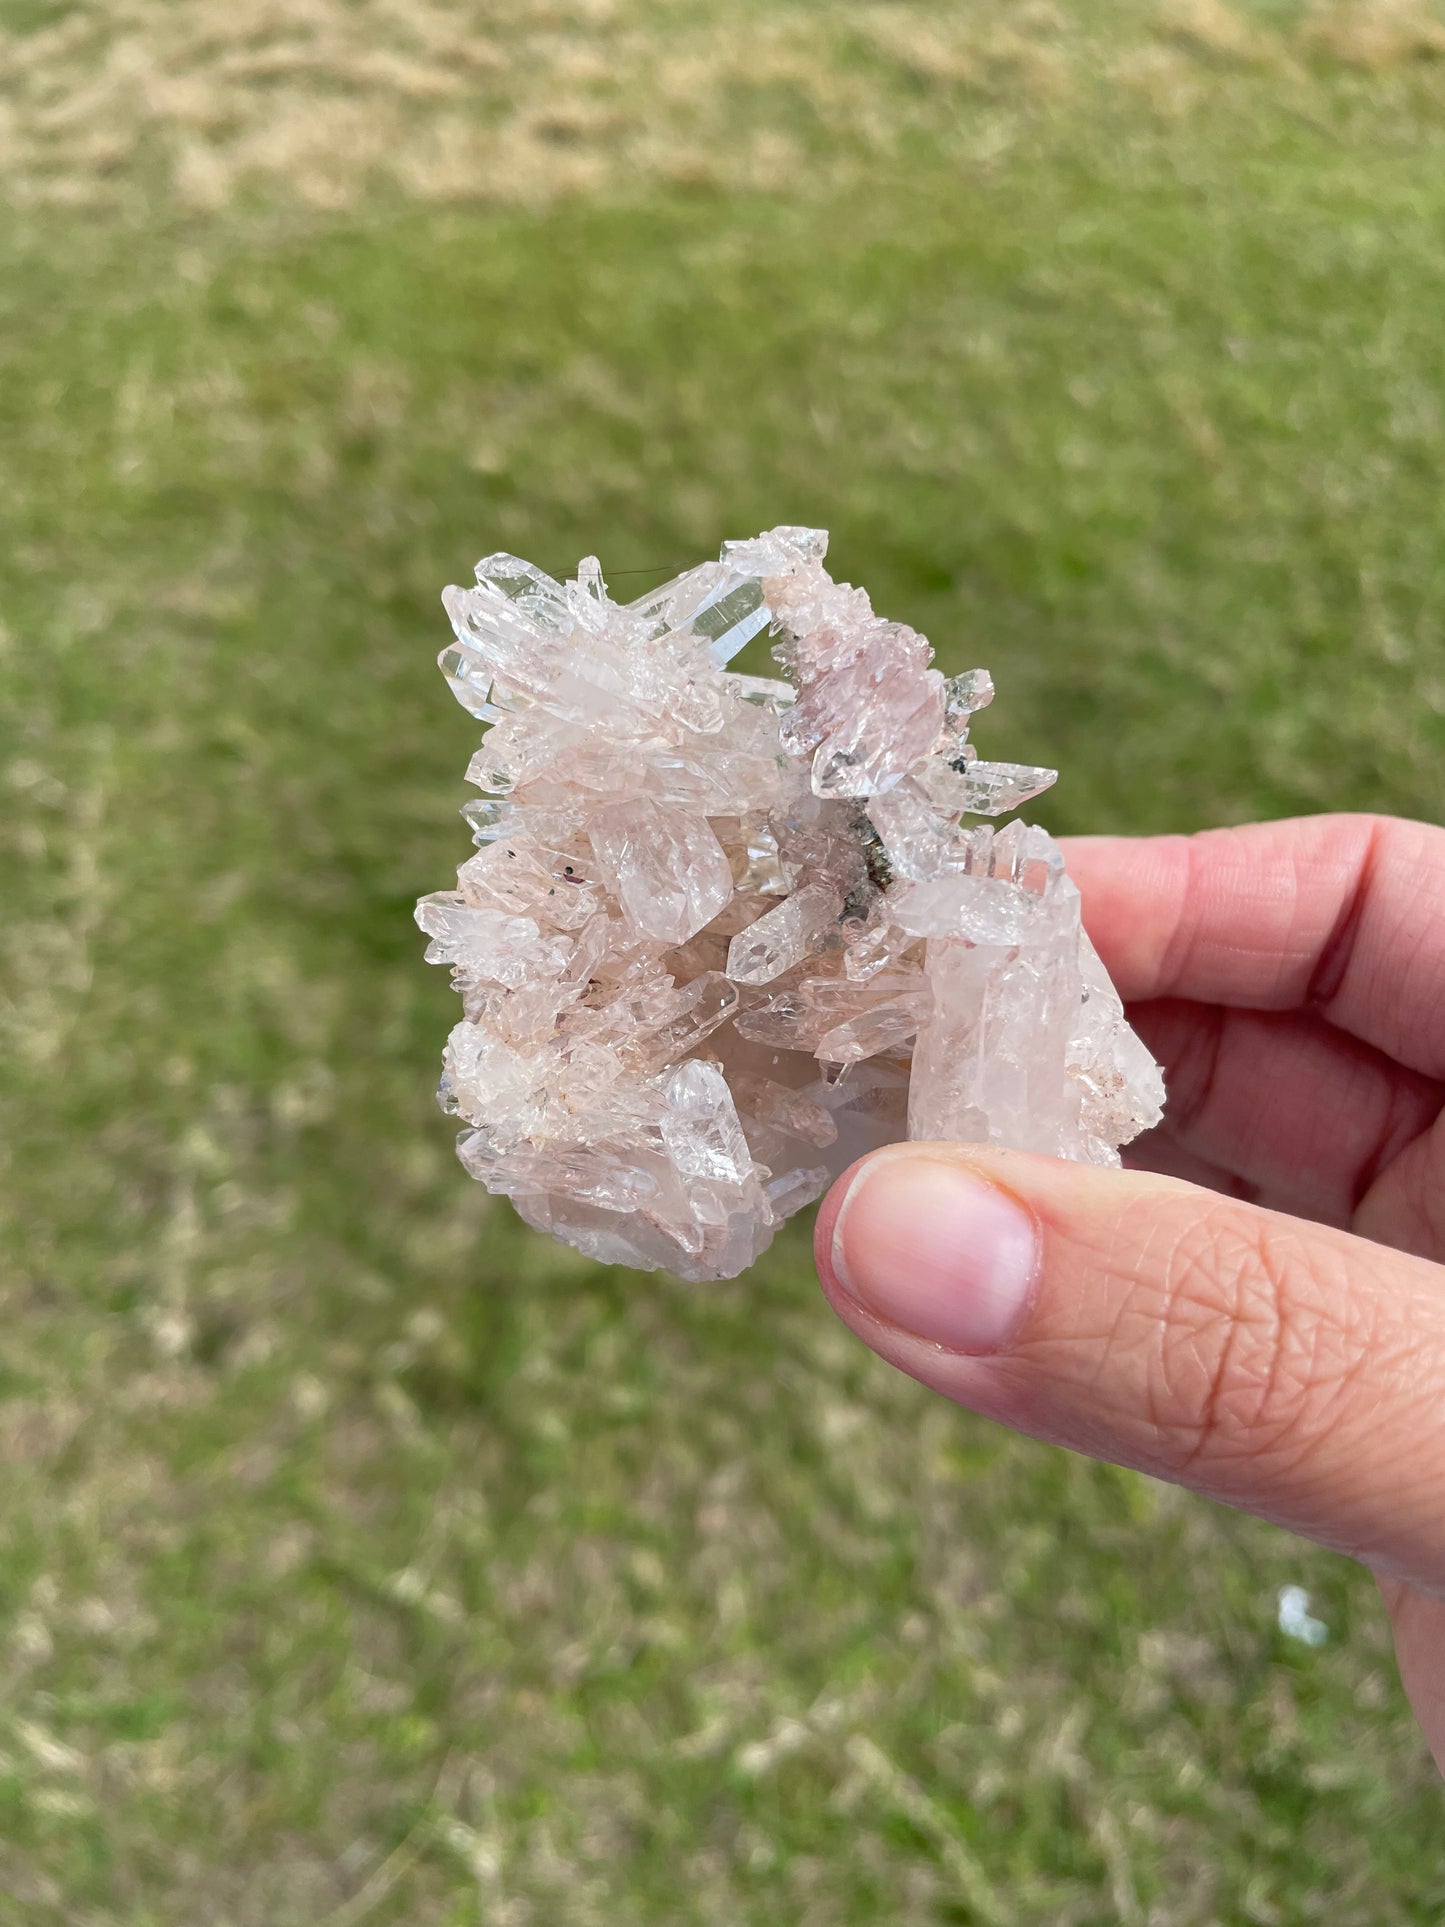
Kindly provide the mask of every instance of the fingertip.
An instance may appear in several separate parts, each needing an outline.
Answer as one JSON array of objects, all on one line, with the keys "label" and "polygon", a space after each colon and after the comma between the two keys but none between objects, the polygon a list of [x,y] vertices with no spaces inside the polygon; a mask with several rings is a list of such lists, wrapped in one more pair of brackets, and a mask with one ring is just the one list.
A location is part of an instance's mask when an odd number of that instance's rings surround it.
[{"label": "fingertip", "polygon": [[1040,1243],[1037,1222],[1018,1197],[973,1163],[960,1146],[904,1144],[862,1160],[834,1188],[817,1231],[818,1264],[829,1297],[841,1311],[845,1299],[900,1332],[933,1345],[977,1357],[1005,1349],[1023,1323],[1038,1272]]}]

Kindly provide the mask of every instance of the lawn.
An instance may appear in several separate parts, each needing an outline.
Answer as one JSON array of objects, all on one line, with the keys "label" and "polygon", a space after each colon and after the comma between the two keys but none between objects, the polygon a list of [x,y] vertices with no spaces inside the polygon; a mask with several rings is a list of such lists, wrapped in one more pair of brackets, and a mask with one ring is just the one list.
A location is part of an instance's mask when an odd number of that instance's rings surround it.
[{"label": "lawn", "polygon": [[[896,1379],[830,1318],[797,1226],[745,1280],[704,1289],[594,1266],[531,1237],[462,1174],[431,1093],[453,1002],[409,920],[470,847],[458,815],[473,729],[437,676],[441,587],[499,546],[561,570],[594,549],[611,571],[669,571],[777,520],[829,525],[834,566],[1000,688],[979,743],[1064,772],[1039,814],[1053,829],[1155,830],[1342,806],[1439,815],[1445,731],[1445,18],[1415,4],[854,4],[633,0],[0,1],[0,1330],[0,1927],[679,1927],[955,1923],[960,1927],[1393,1927],[1445,1918],[1440,1791],[1400,1697],[1372,1584],[1351,1565],[1169,1488],[1001,1434]],[[1330,1638],[1311,1648],[1277,1628],[1280,1586],[1306,1586]]]}]

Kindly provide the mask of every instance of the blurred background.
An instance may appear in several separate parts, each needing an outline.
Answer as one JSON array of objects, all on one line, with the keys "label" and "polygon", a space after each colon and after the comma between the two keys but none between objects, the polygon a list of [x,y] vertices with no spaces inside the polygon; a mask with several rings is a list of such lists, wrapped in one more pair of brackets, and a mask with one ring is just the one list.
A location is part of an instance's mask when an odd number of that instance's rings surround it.
[{"label": "blurred background", "polygon": [[[433,667],[446,633],[437,593],[489,549],[664,574],[779,520],[830,526],[833,567],[935,640],[945,667],[990,666],[1001,694],[979,729],[985,753],[1060,766],[1050,828],[1147,831],[1342,806],[1437,815],[1444,731],[1445,15],[1409,0],[97,0],[0,0],[0,1321],[0,1920],[5,1926],[570,1927],[623,1923],[1389,1926],[1445,1918],[1438,1787],[1401,1702],[1371,1584],[1349,1565],[1172,1490],[1000,1434],[889,1374],[826,1313],[798,1226],[746,1280],[706,1289],[599,1268],[525,1234],[460,1171],[432,1094],[453,1000],[409,918],[470,847],[457,815],[473,730]],[[1321,1643],[1280,1628],[1278,1595],[1307,1589]]]}]

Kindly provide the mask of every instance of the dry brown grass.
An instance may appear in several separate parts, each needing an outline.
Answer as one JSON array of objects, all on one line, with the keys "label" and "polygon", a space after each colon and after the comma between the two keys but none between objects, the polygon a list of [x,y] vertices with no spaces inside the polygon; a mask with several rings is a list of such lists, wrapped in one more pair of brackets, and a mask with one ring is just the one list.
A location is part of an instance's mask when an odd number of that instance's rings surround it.
[{"label": "dry brown grass", "polygon": [[[875,155],[892,149],[899,125],[888,96],[902,79],[944,96],[1012,68],[1025,85],[1049,91],[1058,85],[1057,17],[1049,9],[1021,8],[1016,23],[979,23],[937,6],[850,4],[833,9],[822,37],[817,9],[793,7],[750,19],[623,0],[383,0],[363,9],[333,0],[95,0],[56,26],[0,32],[0,158],[11,194],[22,202],[114,204],[130,188],[174,196],[182,207],[214,212],[256,184],[327,210],[353,206],[380,183],[423,202],[474,200],[530,205],[650,180],[763,188],[789,183],[798,157],[792,126],[814,126],[825,141]],[[850,45],[875,56],[850,62]]]},{"label": "dry brown grass", "polygon": [[1252,61],[1270,57],[1274,50],[1274,40],[1226,0],[1169,0],[1161,12],[1161,23],[1167,32],[1195,48],[1212,56],[1235,60]]},{"label": "dry brown grass", "polygon": [[1445,57],[1445,21],[1427,0],[1317,0],[1301,29],[1301,42],[1310,50],[1352,67],[1381,72],[1422,59]]},{"label": "dry brown grass", "polygon": [[883,163],[920,129],[963,151],[991,110],[1032,110],[1074,95],[1092,78],[1117,81],[1169,118],[1194,107],[1214,68],[1288,69],[1299,50],[1358,68],[1385,69],[1445,50],[1445,27],[1426,0],[1319,0],[1294,36],[1266,29],[1230,0],[1169,0],[1100,28],[1093,16],[1037,0],[984,8],[872,0],[800,1],[771,9],[673,8],[657,0],[199,0],[84,0],[61,22],[40,28],[0,27],[0,174],[19,205],[170,206],[213,215],[252,190],[321,210],[347,211],[386,191],[420,203],[476,202],[539,208],[570,196],[631,195],[652,185],[762,191],[838,185],[851,169]]},{"label": "dry brown grass", "polygon": [[[1228,0],[1162,0],[1158,23],[1166,36],[1191,53],[1218,62],[1284,69],[1302,53],[1334,65],[1381,73],[1445,55],[1445,22],[1436,0],[1312,0],[1299,22],[1287,33],[1264,26]],[[1124,61],[1127,74],[1157,74],[1158,61],[1135,54]]]}]

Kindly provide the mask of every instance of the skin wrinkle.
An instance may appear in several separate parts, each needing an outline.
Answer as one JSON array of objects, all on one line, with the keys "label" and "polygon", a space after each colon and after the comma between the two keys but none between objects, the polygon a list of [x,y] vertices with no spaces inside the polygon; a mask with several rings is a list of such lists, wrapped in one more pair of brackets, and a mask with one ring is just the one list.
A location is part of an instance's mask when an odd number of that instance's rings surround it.
[{"label": "skin wrinkle", "polygon": [[[1326,1278],[1320,1268],[1331,1260],[1307,1249],[1287,1227],[1267,1222],[1260,1227],[1202,1225],[1199,1244],[1177,1284],[1161,1343],[1197,1342],[1210,1325],[1181,1318],[1180,1309],[1196,1279],[1204,1280],[1203,1302],[1224,1331],[1215,1356],[1205,1361],[1209,1387],[1191,1424],[1195,1436],[1176,1473],[1188,1482],[1241,1463],[1295,1483],[1322,1441],[1339,1442],[1339,1417],[1362,1380],[1373,1378],[1379,1357],[1375,1327],[1378,1309],[1359,1304],[1342,1269]],[[1167,1399],[1186,1412],[1189,1408],[1170,1379],[1166,1360],[1163,1368]]]},{"label": "skin wrinkle", "polygon": [[[1367,914],[1348,952],[1346,968],[1328,1008],[1332,1021],[1347,998],[1367,1008],[1376,1006],[1388,1015],[1399,997],[1393,986],[1411,986],[1418,998],[1425,989],[1433,990],[1431,1014],[1438,1035],[1441,1002],[1445,999],[1445,975],[1438,962],[1437,917],[1445,911],[1445,902],[1436,891],[1429,902],[1420,901],[1417,871],[1423,866],[1414,854],[1424,840],[1419,826],[1405,825],[1398,828],[1395,840],[1400,847],[1393,859],[1377,862],[1378,892],[1386,904],[1376,913],[1372,899],[1366,902]],[[1418,1049],[1423,1038],[1417,1034],[1401,1041],[1412,1049]],[[1430,1068],[1438,1075],[1445,1065],[1438,1053]],[[1394,880],[1395,891],[1386,891],[1385,882]],[[1413,860],[1404,860],[1407,847]]]},{"label": "skin wrinkle", "polygon": [[[1339,1445],[1352,1411],[1365,1414],[1348,1429],[1365,1432],[1356,1472],[1364,1472],[1381,1449],[1399,1455],[1400,1431],[1417,1410],[1423,1432],[1438,1421],[1439,1387],[1418,1385],[1419,1348],[1387,1297],[1351,1292],[1344,1261],[1313,1253],[1288,1226],[1266,1225],[1258,1236],[1205,1221],[1185,1228],[1167,1265],[1163,1304],[1127,1295],[1114,1331],[1134,1317],[1158,1351],[1141,1400],[1162,1451],[1153,1466],[1230,1503],[1249,1503],[1253,1486],[1277,1482],[1289,1489],[1296,1524],[1308,1521],[1321,1539],[1359,1557],[1376,1544],[1368,1529],[1341,1530],[1330,1519],[1339,1497]],[[1422,1468],[1414,1478],[1403,1466],[1394,1476],[1396,1495],[1434,1491],[1439,1467]],[[1387,1433],[1374,1426],[1381,1380],[1385,1376],[1399,1380]],[[1119,1355],[1093,1361],[1092,1385],[1116,1380]],[[1318,1477],[1310,1469],[1325,1444]],[[1249,1474],[1243,1484],[1232,1473],[1237,1467]]]},{"label": "skin wrinkle", "polygon": [[[1362,898],[1362,914],[1345,942],[1338,983],[1327,1000],[1318,1006],[1333,1025],[1364,1036],[1354,1012],[1378,1012],[1387,1036],[1366,1038],[1426,1075],[1439,1077],[1445,1069],[1445,1059],[1437,1048],[1423,1064],[1413,1057],[1427,1039],[1445,1031],[1438,1019],[1440,1003],[1445,996],[1445,975],[1439,967],[1436,916],[1445,912],[1445,902],[1436,890],[1423,900],[1419,884],[1441,832],[1422,825],[1367,818],[1371,823],[1371,883]],[[1425,999],[1433,987],[1434,1027],[1416,1019],[1402,1032],[1399,1011]]]},{"label": "skin wrinkle", "polygon": [[1380,829],[1378,821],[1372,819],[1369,823],[1364,849],[1359,858],[1355,881],[1336,918],[1335,924],[1320,950],[1318,958],[1301,1002],[1325,1010],[1343,984],[1357,937],[1376,882],[1380,845]]},{"label": "skin wrinkle", "polygon": [[[1176,1428],[1165,1415],[1160,1396],[1168,1379],[1167,1336],[1175,1306],[1174,1290],[1178,1237],[1171,1225],[1151,1224],[1144,1240],[1135,1239],[1139,1253],[1136,1278],[1130,1290],[1120,1298],[1113,1325],[1112,1340],[1125,1354],[1137,1353],[1143,1365],[1143,1407],[1158,1451],[1173,1459]],[[1097,1361],[1095,1378],[1107,1381],[1113,1370],[1113,1358],[1108,1350]],[[1111,1269],[1106,1252],[1099,1267],[1101,1284],[1107,1292]],[[1123,1337],[1127,1324],[1137,1327],[1137,1336]],[[1155,1258],[1155,1248],[1162,1243],[1166,1247],[1162,1257]],[[1129,1214],[1119,1213],[1121,1234]],[[1152,1276],[1162,1281],[1158,1288],[1150,1282]],[[1117,1239],[1111,1241],[1111,1249],[1118,1250]]]},{"label": "skin wrinkle", "polygon": [[[1289,1446],[1282,1463],[1296,1473],[1312,1452],[1316,1443],[1336,1430],[1331,1418],[1342,1390],[1349,1391],[1371,1359],[1355,1331],[1348,1279],[1337,1266],[1333,1280],[1322,1279],[1320,1267],[1330,1260],[1303,1250],[1299,1238],[1287,1229],[1277,1229],[1259,1241],[1259,1282],[1273,1275],[1273,1341],[1265,1355],[1265,1372],[1254,1411],[1243,1418],[1242,1437],[1257,1429],[1276,1457]],[[1331,1370],[1322,1369],[1322,1352],[1333,1348],[1338,1360]],[[1343,1307],[1344,1321],[1334,1318],[1332,1307]]]},{"label": "skin wrinkle", "polygon": [[[1237,1269],[1220,1263],[1220,1240],[1210,1232],[1206,1219],[1202,1238],[1198,1227],[1190,1227],[1179,1240],[1167,1271],[1164,1308],[1158,1327],[1158,1384],[1163,1396],[1154,1400],[1166,1411],[1172,1403],[1178,1412],[1173,1430],[1185,1429],[1184,1452],[1175,1465],[1175,1475],[1186,1479],[1203,1458],[1216,1459],[1222,1431],[1221,1414],[1232,1391],[1248,1284],[1248,1252]],[[1203,1379],[1203,1396],[1180,1395],[1180,1353],[1192,1361],[1194,1377]]]},{"label": "skin wrinkle", "polygon": [[[1203,1452],[1210,1412],[1232,1342],[1233,1304],[1208,1302],[1208,1246],[1192,1249],[1200,1227],[1173,1218],[1147,1224],[1147,1235],[1140,1241],[1138,1209],[1125,1202],[1110,1218],[1086,1225],[1086,1240],[1075,1225],[1047,1229],[1066,1242],[1066,1271],[1081,1274],[1077,1303],[1109,1306],[1110,1315],[1102,1328],[1090,1329],[1073,1322],[1042,1340],[1025,1341],[1018,1356],[1037,1362],[1064,1389],[1071,1416],[1065,1438],[1077,1447],[1083,1434],[1112,1441],[1106,1449],[1117,1454],[1119,1429],[1137,1430],[1142,1416],[1148,1437],[1141,1439],[1142,1462],[1179,1479]],[[1135,1254],[1126,1289],[1118,1290],[1117,1253],[1132,1236]],[[1223,1332],[1223,1345],[1203,1337],[1210,1324]],[[1190,1279],[1196,1274],[1206,1290],[1191,1298]],[[1097,1407],[1112,1388],[1111,1410],[1101,1415]],[[1080,1352],[1088,1364],[1080,1371]]]}]

